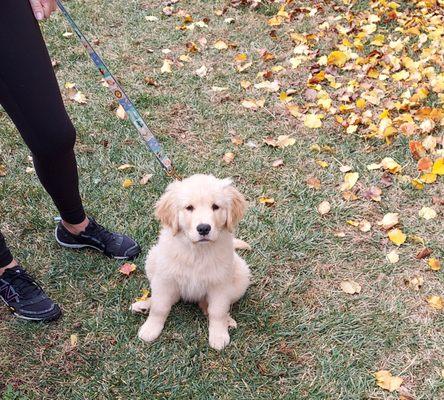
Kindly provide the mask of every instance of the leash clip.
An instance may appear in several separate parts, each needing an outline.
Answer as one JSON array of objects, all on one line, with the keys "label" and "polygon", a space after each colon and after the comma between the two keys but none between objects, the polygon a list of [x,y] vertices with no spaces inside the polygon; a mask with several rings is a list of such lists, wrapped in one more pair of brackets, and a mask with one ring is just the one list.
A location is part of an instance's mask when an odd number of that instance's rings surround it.
[{"label": "leash clip", "polygon": [[172,166],[170,168],[166,170],[166,174],[167,176],[177,180],[182,180],[182,178],[175,168],[176,167]]}]

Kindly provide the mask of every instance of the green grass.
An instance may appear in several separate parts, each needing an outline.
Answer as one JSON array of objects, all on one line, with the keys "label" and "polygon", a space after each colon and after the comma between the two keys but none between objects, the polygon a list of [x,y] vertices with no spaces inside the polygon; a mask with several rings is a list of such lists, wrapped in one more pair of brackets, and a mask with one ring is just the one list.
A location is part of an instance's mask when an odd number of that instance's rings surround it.
[{"label": "green grass", "polygon": [[[226,2],[183,1],[178,4],[197,20],[210,17],[209,29],[178,32],[179,18],[163,16],[161,2],[73,0],[66,4],[88,37],[101,39],[97,48],[138,106],[184,175],[200,172],[232,177],[250,201],[250,208],[237,233],[254,247],[252,252],[244,254],[253,274],[253,285],[232,312],[238,324],[229,347],[220,354],[208,348],[207,322],[195,305],[180,304],[174,307],[160,339],[148,346],[135,337],[144,317],[131,315],[128,308],[141,289],[148,285],[142,271],[143,257],[136,261],[140,269],[128,279],[116,272],[120,264],[93,253],[61,250],[52,238],[56,211],[34,175],[26,173],[28,151],[4,112],[0,112],[0,164],[6,164],[9,173],[1,181],[0,226],[16,256],[42,283],[64,310],[64,319],[47,326],[16,321],[2,308],[0,315],[0,391],[5,399],[129,399],[165,398],[182,399],[399,399],[376,386],[372,374],[379,369],[389,369],[405,379],[404,386],[419,400],[443,398],[443,315],[430,309],[424,300],[427,295],[444,293],[443,272],[431,273],[424,262],[413,258],[420,246],[410,243],[400,249],[401,262],[389,265],[384,256],[392,246],[375,223],[387,212],[400,212],[404,232],[423,236],[436,255],[443,258],[442,218],[427,222],[419,221],[416,212],[442,190],[442,183],[420,193],[397,182],[385,190],[382,203],[343,200],[337,187],[342,181],[339,162],[352,165],[362,174],[359,183],[366,187],[379,182],[381,171],[367,172],[366,165],[391,155],[412,174],[415,168],[403,139],[398,139],[391,147],[345,135],[333,125],[314,133],[306,131],[301,124],[272,108],[253,112],[240,108],[239,101],[247,96],[237,83],[243,78],[255,82],[256,73],[267,68],[259,59],[258,50],[286,51],[285,45],[272,41],[264,21],[276,11],[272,6],[259,12],[243,8],[229,8],[222,18],[212,13]],[[157,238],[158,226],[153,217],[153,205],[168,182],[128,122],[118,120],[110,110],[115,104],[76,38],[62,38],[62,33],[69,29],[60,14],[42,25],[52,58],[60,62],[57,73],[60,83],[73,82],[88,96],[88,105],[66,104],[78,132],[77,150],[82,193],[88,212],[109,228],[129,233],[142,243],[145,255]],[[206,37],[208,46],[181,67],[173,66],[173,75],[159,74],[166,47],[177,57],[185,52],[185,43]],[[263,137],[289,134],[296,138],[296,144],[283,150],[262,146]],[[232,59],[237,52],[247,52],[256,63],[242,75],[235,72]],[[357,280],[363,287],[361,294],[349,297],[338,288],[343,279]],[[346,219],[367,218],[375,227],[367,234],[347,225]],[[406,287],[403,278],[420,273],[426,282],[418,293]],[[137,182],[146,173],[155,173],[149,185],[123,189],[121,183],[127,177]],[[220,37],[238,43],[238,49],[219,53],[211,44]],[[315,207],[326,198],[333,204],[331,214],[320,218]],[[336,154],[316,153],[309,149],[312,143],[334,146]],[[322,181],[321,191],[308,188],[305,180],[314,175]],[[258,147],[231,145],[232,132]],[[276,205],[268,209],[257,202],[262,195],[276,198]],[[210,69],[206,78],[197,78],[192,72],[204,64]],[[221,157],[229,150],[237,154],[234,163],[225,165]],[[156,88],[144,84],[143,77],[152,76],[160,85]],[[116,170],[124,162],[137,166],[130,172]],[[144,20],[145,15],[157,15],[161,21],[152,24]],[[285,160],[282,169],[270,167],[277,157]],[[78,347],[70,347],[70,334],[79,335]],[[228,92],[213,93],[211,86],[228,86]],[[329,167],[321,170],[314,159],[328,160]],[[308,33],[317,21],[304,20]],[[231,26],[222,21],[228,16],[236,19]],[[335,230],[344,230],[345,238],[334,236]],[[305,80],[292,82],[305,87]]]}]

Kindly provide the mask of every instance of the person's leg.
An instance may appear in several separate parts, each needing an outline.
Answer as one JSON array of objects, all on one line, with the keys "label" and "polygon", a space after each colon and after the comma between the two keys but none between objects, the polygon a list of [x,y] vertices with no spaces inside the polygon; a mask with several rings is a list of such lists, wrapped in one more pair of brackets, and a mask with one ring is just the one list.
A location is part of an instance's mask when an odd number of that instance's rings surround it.
[{"label": "person's leg", "polygon": [[0,48],[1,52],[0,73],[0,102],[15,124],[32,153],[36,171],[40,181],[52,198],[64,221],[72,225],[84,223],[86,217],[79,194],[77,167],[73,149],[76,135],[75,130],[65,110],[49,56],[43,41],[38,24],[33,15],[28,0],[3,0],[0,16]]},{"label": "person's leg", "polygon": [[18,265],[7,246],[4,237],[0,231],[0,276],[2,275],[5,269],[13,267],[17,265]]},{"label": "person's leg", "polygon": [[37,22],[34,17],[28,0],[3,0],[0,16],[0,102],[15,124],[32,153],[37,174],[43,185],[52,198],[61,215],[63,221],[56,229],[56,240],[60,245],[70,248],[92,247],[103,252],[108,256],[120,259],[132,259],[140,253],[140,248],[136,242],[125,235],[109,232],[92,220],[87,218],[83,209],[78,187],[77,166],[73,149],[75,140],[76,132],[66,112],[48,53]]}]

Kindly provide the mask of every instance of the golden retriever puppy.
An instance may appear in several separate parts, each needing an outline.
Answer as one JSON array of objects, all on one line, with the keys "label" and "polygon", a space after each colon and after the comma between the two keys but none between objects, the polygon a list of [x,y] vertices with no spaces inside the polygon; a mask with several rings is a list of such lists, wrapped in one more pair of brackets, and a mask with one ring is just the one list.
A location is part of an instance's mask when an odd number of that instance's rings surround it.
[{"label": "golden retriever puppy", "polygon": [[246,243],[234,238],[233,233],[235,227],[243,216],[247,204],[242,194],[232,186],[230,179],[218,179],[211,175],[194,175],[184,180],[171,183],[156,205],[156,216],[163,226],[157,244],[150,250],[146,262],[146,273],[151,284],[152,297],[146,301],[135,302],[131,307],[134,312],[150,312],[147,320],[141,327],[138,334],[139,338],[148,342],[154,341],[160,334],[172,306],[182,298],[185,302],[197,302],[209,319],[209,343],[212,348],[220,350],[229,344],[230,338],[227,328],[236,326],[236,322],[229,316],[230,306],[242,297],[250,284],[250,271],[245,261],[235,253],[235,247],[247,247]]}]

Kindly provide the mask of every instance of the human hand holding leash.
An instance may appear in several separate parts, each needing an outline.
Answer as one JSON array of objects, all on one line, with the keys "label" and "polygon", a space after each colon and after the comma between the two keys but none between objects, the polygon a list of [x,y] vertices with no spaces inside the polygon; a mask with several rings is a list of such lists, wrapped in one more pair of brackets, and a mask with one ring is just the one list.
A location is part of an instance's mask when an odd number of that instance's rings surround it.
[{"label": "human hand holding leash", "polygon": [[50,17],[52,13],[56,11],[57,9],[56,1],[54,0],[29,0],[31,6],[35,17],[39,21]]}]

